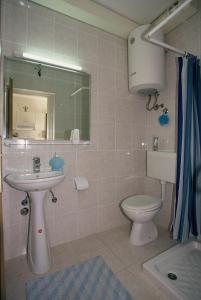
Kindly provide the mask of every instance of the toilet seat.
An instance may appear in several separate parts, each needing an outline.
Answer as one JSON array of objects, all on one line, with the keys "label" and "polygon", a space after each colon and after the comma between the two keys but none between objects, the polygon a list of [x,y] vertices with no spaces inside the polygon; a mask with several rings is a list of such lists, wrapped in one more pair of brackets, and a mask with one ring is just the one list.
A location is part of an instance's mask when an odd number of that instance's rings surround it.
[{"label": "toilet seat", "polygon": [[162,199],[147,195],[135,195],[137,196],[133,196],[129,197],[122,202],[122,208],[131,210],[144,211],[149,211],[157,209],[162,205]]}]

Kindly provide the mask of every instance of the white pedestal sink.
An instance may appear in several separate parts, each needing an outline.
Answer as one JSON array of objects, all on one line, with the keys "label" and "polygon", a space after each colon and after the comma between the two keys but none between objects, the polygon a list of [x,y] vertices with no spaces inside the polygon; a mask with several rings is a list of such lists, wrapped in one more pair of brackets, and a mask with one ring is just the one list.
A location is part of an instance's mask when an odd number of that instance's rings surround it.
[{"label": "white pedestal sink", "polygon": [[28,248],[27,257],[29,266],[32,272],[38,274],[42,274],[48,271],[51,265],[51,260],[49,244],[47,235],[45,218],[44,211],[44,200],[49,189],[50,189],[58,184],[63,180],[65,176],[63,172],[57,171],[48,171],[50,172],[30,173],[16,173],[10,174],[5,177],[5,181],[12,187],[18,190],[24,191],[28,193],[30,200],[30,217],[29,224],[28,245],[27,250]]}]

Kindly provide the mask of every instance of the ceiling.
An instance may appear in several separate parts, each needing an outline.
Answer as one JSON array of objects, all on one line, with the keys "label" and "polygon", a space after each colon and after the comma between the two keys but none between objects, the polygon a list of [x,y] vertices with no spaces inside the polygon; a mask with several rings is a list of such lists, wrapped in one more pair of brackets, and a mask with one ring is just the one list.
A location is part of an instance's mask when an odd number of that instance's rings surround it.
[{"label": "ceiling", "polygon": [[175,0],[92,0],[95,2],[131,20],[137,23],[142,24],[150,23],[166,10],[166,9],[174,3],[175,3]]},{"label": "ceiling", "polygon": [[[167,15],[167,10],[176,0],[55,0],[28,0],[76,19],[126,39],[131,31],[140,25],[148,23],[155,25],[163,20]],[[163,28],[164,34],[170,31],[190,17],[197,11],[196,5],[193,3],[201,0],[193,0],[193,2],[188,5],[181,13]]]}]

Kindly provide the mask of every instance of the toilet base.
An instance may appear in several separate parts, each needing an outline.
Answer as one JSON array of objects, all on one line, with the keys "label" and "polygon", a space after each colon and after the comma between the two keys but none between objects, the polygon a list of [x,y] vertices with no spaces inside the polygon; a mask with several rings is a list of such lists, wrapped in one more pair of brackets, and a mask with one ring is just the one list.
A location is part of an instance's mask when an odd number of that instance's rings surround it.
[{"label": "toilet base", "polygon": [[135,222],[133,223],[131,232],[130,236],[130,240],[131,244],[139,246],[144,245],[154,240],[158,237],[158,232],[155,224],[151,221],[144,223]]}]

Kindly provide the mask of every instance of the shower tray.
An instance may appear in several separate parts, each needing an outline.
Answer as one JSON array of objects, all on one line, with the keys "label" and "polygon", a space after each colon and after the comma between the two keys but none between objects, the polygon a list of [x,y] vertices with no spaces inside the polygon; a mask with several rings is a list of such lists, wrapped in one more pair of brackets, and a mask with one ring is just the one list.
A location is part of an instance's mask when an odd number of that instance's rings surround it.
[{"label": "shower tray", "polygon": [[157,256],[149,260],[143,264],[143,272],[148,275],[151,280],[161,289],[166,293],[167,299],[176,300],[201,300],[201,242],[199,241],[192,240],[183,244],[179,244],[171,248]]}]

